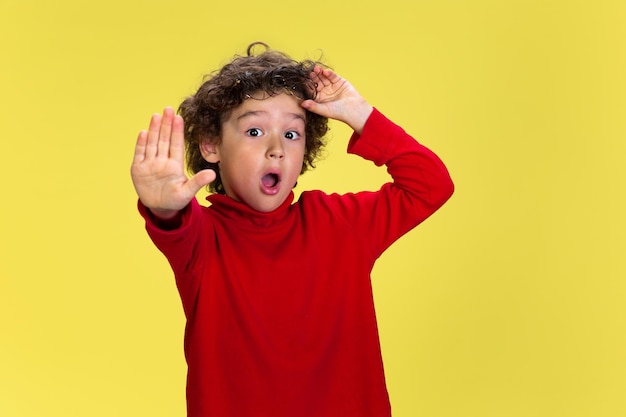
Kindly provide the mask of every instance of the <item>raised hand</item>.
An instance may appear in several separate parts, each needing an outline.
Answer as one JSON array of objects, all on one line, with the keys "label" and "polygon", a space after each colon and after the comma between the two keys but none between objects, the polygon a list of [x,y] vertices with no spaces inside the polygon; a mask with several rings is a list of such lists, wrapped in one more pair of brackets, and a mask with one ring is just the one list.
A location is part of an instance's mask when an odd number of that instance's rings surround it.
[{"label": "raised hand", "polygon": [[349,125],[359,134],[373,109],[367,102],[349,82],[331,70],[316,66],[311,74],[311,78],[317,85],[317,94],[315,100],[307,100],[303,101],[302,106],[311,111],[326,117],[342,121]]},{"label": "raised hand", "polygon": [[212,170],[204,170],[199,172],[191,178],[187,178],[184,171],[184,124],[182,118],[174,113],[172,108],[168,107],[163,110],[163,115],[156,114],[152,116],[148,130],[141,131],[137,139],[134,156],[131,168],[131,176],[137,193],[142,203],[156,215],[164,219],[173,217],[191,201],[199,190],[215,179],[216,175]]}]

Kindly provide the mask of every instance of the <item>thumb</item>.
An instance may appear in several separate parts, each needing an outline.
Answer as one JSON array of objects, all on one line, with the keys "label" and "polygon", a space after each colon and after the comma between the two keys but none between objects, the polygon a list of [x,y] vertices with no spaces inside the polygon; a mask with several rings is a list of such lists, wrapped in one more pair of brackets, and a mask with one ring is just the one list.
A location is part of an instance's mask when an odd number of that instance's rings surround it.
[{"label": "thumb", "polygon": [[315,101],[310,99],[306,100],[304,100],[301,104],[302,107],[312,112],[322,116],[325,117],[330,117],[327,113],[329,112],[325,111],[326,107]]},{"label": "thumb", "polygon": [[199,190],[215,180],[216,178],[216,173],[211,169],[206,169],[196,173],[195,175],[188,180],[186,186],[193,196],[199,191]]}]

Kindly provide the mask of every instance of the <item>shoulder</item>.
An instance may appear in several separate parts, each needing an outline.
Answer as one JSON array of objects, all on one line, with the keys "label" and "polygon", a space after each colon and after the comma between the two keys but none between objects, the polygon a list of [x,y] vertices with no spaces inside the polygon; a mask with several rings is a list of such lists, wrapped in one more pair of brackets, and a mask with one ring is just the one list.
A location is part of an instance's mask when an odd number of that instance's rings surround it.
[{"label": "shoulder", "polygon": [[347,193],[343,194],[335,193],[327,193],[320,190],[304,191],[296,203],[303,216],[309,217],[328,218],[335,222],[338,221],[345,221],[350,222],[355,218],[355,214],[368,203],[371,199],[375,198],[378,192],[374,192],[364,191],[356,193]]},{"label": "shoulder", "polygon": [[322,205],[334,204],[338,202],[342,199],[342,195],[337,193],[327,193],[321,190],[308,190],[302,192],[296,204],[301,206]]},{"label": "shoulder", "polygon": [[303,191],[296,203],[303,217],[310,219],[314,218],[319,219],[332,217],[336,216],[337,211],[341,205],[342,196],[336,193],[329,194],[321,190]]}]

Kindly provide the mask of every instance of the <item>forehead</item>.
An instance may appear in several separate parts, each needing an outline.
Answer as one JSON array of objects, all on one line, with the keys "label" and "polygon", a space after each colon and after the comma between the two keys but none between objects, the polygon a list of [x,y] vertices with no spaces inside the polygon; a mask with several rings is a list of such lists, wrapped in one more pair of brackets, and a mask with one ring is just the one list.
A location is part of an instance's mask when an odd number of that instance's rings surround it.
[{"label": "forehead", "polygon": [[245,100],[237,107],[232,110],[229,119],[232,121],[236,121],[251,117],[282,118],[292,118],[305,120],[305,115],[306,111],[300,106],[301,100],[291,95],[282,93],[270,96],[263,93],[258,93]]}]

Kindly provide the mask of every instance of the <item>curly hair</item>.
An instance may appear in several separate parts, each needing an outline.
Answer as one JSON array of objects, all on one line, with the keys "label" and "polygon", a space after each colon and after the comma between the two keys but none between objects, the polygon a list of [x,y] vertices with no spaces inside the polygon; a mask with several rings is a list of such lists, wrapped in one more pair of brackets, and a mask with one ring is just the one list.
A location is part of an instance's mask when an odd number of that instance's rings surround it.
[{"label": "curly hair", "polygon": [[[283,93],[291,94],[300,99],[315,99],[317,85],[311,80],[310,75],[316,65],[325,67],[321,62],[309,60],[298,62],[281,52],[272,50],[263,42],[255,42],[248,46],[246,56],[237,55],[220,69],[206,76],[205,80],[195,94],[185,99],[180,105],[178,111],[185,123],[185,153],[187,168],[193,174],[205,169],[213,169],[218,176],[207,188],[212,193],[225,194],[217,163],[211,163],[205,160],[200,151],[200,144],[204,141],[213,141],[217,144],[221,142],[222,125],[228,118],[232,111],[248,99],[252,99],[261,92],[263,96],[271,96]],[[314,166],[314,162],[319,157],[325,143],[323,139],[328,130],[328,118],[306,110],[305,134],[306,138],[305,153],[301,173]],[[254,50],[258,44],[266,48],[261,54],[255,55]]]}]

